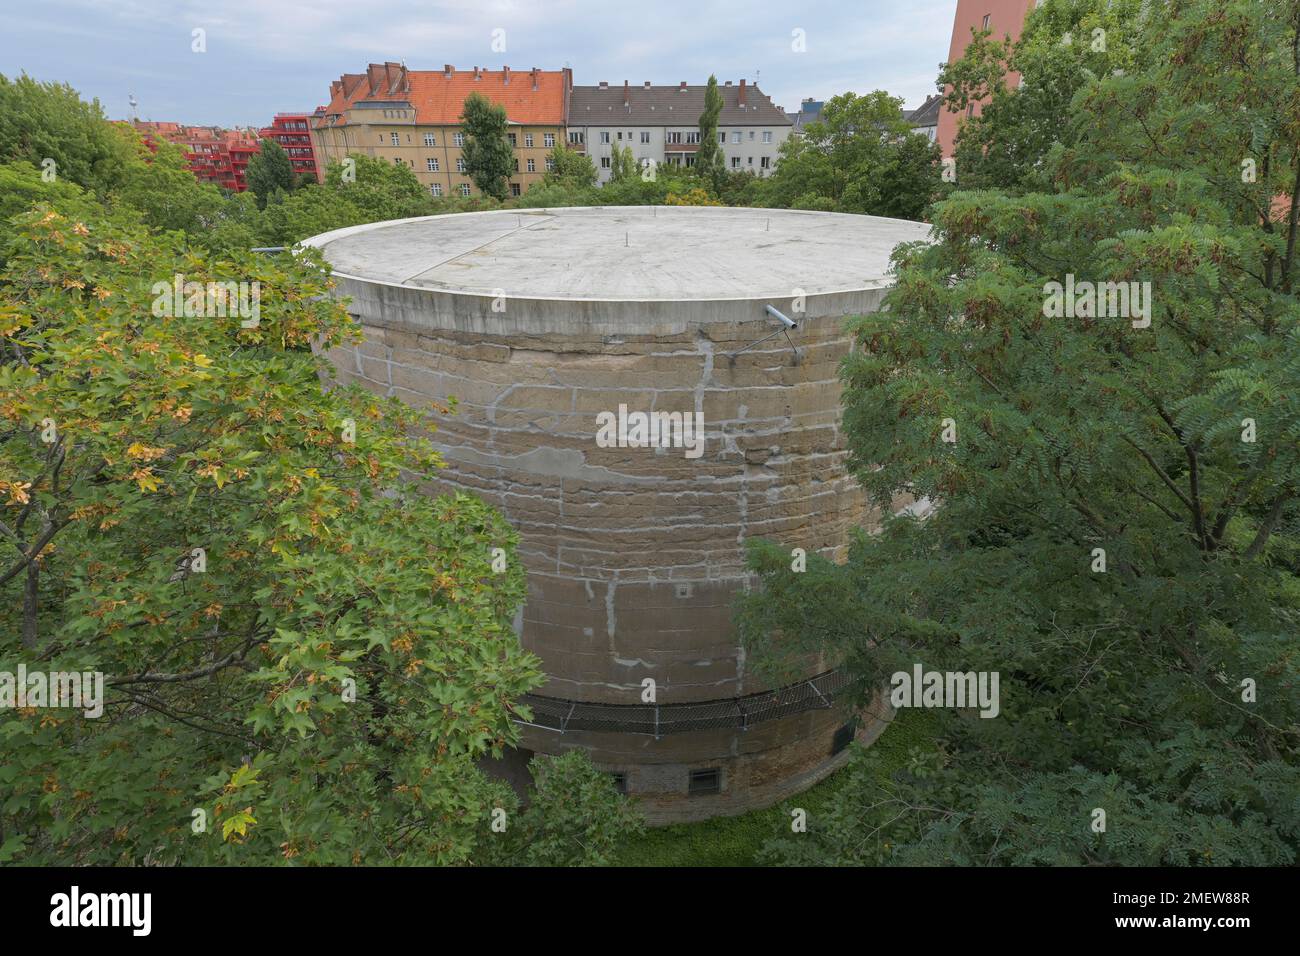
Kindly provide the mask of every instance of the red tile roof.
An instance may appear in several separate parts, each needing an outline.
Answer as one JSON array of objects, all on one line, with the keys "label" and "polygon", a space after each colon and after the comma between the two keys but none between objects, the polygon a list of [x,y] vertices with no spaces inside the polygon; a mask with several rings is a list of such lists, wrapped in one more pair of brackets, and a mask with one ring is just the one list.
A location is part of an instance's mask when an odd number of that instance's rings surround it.
[{"label": "red tile roof", "polygon": [[316,119],[317,125],[328,126],[330,116],[340,117],[331,125],[344,125],[342,114],[360,102],[407,103],[416,111],[416,123],[430,125],[457,125],[465,99],[475,91],[504,108],[511,123],[562,126],[565,122],[572,81],[570,70],[547,71],[538,69],[515,71],[506,67],[499,71],[482,69],[456,70],[450,66],[434,71],[413,71],[398,63],[388,62],[383,64],[370,64],[365,74],[345,74],[331,85],[331,98],[323,119]]}]

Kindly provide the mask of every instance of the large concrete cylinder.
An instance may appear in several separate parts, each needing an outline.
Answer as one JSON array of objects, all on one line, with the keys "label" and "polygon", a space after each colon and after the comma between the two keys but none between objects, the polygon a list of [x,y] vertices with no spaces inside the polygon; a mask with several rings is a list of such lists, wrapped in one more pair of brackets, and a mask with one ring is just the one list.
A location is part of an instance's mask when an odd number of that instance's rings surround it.
[{"label": "large concrete cylinder", "polygon": [[[522,644],[542,657],[549,682],[529,699],[535,718],[524,730],[524,746],[549,753],[582,746],[639,801],[653,822],[696,818],[764,806],[816,781],[840,763],[847,740],[878,734],[883,714],[850,715],[834,700],[843,682],[825,661],[809,661],[800,679],[772,688],[755,676],[730,626],[731,603],[745,583],[744,543],[755,536],[840,559],[851,527],[870,523],[860,489],[846,473],[837,366],[850,347],[843,317],[877,310],[887,284],[888,255],[898,242],[925,238],[926,226],[897,220],[797,211],[702,207],[593,207],[475,213],[371,224],[315,236],[366,336],[363,345],[330,353],[339,377],[430,411],[447,468],[429,479],[430,491],[468,489],[498,508],[520,532],[529,593],[518,623]],[[702,447],[685,431],[676,447],[625,447],[616,426],[666,411],[703,424]],[[458,401],[453,415],[432,410],[452,396]],[[798,324],[789,330],[769,306]]]}]

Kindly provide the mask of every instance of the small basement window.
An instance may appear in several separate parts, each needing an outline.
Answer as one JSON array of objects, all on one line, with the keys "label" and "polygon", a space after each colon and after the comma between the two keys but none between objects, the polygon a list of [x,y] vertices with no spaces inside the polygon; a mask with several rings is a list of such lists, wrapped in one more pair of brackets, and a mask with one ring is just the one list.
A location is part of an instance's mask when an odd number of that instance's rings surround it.
[{"label": "small basement window", "polygon": [[610,775],[618,792],[623,795],[627,795],[627,776],[625,772],[612,772]]},{"label": "small basement window", "polygon": [[720,769],[715,767],[690,771],[688,794],[693,795],[715,794],[720,792]]}]

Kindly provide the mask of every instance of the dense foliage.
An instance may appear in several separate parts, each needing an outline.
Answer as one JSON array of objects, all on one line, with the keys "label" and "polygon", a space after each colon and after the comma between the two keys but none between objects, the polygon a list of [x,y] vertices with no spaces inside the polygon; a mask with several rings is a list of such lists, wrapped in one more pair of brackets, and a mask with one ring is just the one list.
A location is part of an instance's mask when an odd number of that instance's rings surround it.
[{"label": "dense foliage", "polygon": [[465,138],[462,153],[466,172],[479,190],[484,194],[498,200],[504,200],[509,194],[508,179],[516,169],[513,149],[507,137],[508,122],[505,108],[490,101],[478,93],[473,93],[465,101],[460,119]]},{"label": "dense foliage", "polygon": [[[771,859],[801,863],[1128,864],[1294,864],[1300,843],[1296,634],[1300,632],[1300,265],[1300,5],[1293,0],[1169,0],[1123,22],[1129,68],[1081,76],[1060,139],[1024,137],[1025,126],[1007,124],[1032,152],[1016,159],[1015,189],[957,192],[936,207],[934,243],[901,248],[886,312],[854,320],[859,345],[843,369],[853,469],[886,516],[915,495],[935,502],[929,518],[888,517],[880,534],[860,536],[845,567],[810,561],[806,575],[791,573],[788,553],[768,546],[753,552],[765,588],[747,601],[741,622],[752,645],[772,658],[814,648],[837,656],[874,689],[902,670],[1000,673],[1000,715],[984,720],[970,710],[941,709],[941,750],[921,754],[882,791],[868,750],[836,807],[770,848]],[[1049,283],[1150,282],[1150,315],[1054,310]],[[1063,39],[1124,5],[1047,1],[1030,18],[1031,46],[1046,52],[1051,30],[1068,63],[1079,54]]]}]

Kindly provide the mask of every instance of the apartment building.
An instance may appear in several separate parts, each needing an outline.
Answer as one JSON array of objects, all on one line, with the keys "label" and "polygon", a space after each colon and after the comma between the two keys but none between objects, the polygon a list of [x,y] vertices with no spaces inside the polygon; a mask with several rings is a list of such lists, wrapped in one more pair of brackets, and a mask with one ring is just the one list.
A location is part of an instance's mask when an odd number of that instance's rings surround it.
[{"label": "apartment building", "polygon": [[318,168],[313,147],[308,114],[302,113],[277,113],[273,119],[271,126],[262,129],[259,134],[261,138],[274,140],[284,149],[290,160],[293,171],[301,177],[322,181],[322,171]]},{"label": "apartment building", "polygon": [[355,152],[407,166],[434,196],[471,196],[479,193],[464,169],[462,150],[464,135],[459,123],[465,99],[474,91],[506,109],[516,168],[509,180],[510,193],[519,196],[546,173],[549,150],[563,140],[572,84],[571,70],[546,71],[535,68],[527,71],[481,69],[459,70],[448,64],[440,71],[410,71],[403,63],[370,64],[364,74],[346,74],[331,84],[329,105],[313,114],[309,122],[317,159],[323,166]]},{"label": "apartment building", "polygon": [[[657,164],[693,166],[699,146],[699,119],[703,110],[707,85],[655,86],[648,81],[635,87],[625,81],[620,88],[601,81],[597,86],[574,86],[568,113],[567,141],[570,147],[587,152],[597,168],[601,185],[611,179],[613,147],[630,147],[639,165],[650,159]],[[791,134],[792,121],[768,96],[742,79],[735,85],[730,80],[718,85],[724,101],[716,132],[729,170],[752,172],[760,176],[768,176],[775,167],[780,146]]]},{"label": "apartment building", "polygon": [[[958,0],[948,57],[950,63],[961,59],[972,38],[972,31],[990,30],[995,38],[1009,36],[1013,42],[1019,39],[1028,13],[1037,5],[1037,0]],[[980,115],[983,103],[973,101],[962,116],[942,108],[937,118],[936,133],[944,157],[951,157],[959,127],[963,119]],[[1011,70],[1006,76],[1008,86],[1017,86],[1020,81],[1020,74]]]},{"label": "apartment building", "polygon": [[260,151],[259,139],[251,130],[237,129],[233,130],[207,126],[190,126],[169,122],[149,122],[135,121],[132,125],[148,142],[154,138],[169,141],[182,147],[188,165],[199,181],[211,183],[234,192],[246,191],[246,169],[251,156]]}]

